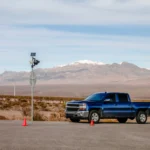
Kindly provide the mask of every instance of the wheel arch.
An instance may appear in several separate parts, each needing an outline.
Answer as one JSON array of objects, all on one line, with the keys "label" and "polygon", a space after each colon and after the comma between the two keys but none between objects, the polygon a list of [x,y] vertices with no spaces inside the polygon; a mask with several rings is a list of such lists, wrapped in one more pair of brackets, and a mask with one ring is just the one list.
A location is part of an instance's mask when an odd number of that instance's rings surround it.
[{"label": "wheel arch", "polygon": [[149,109],[145,108],[139,108],[138,110],[137,108],[136,117],[140,111],[142,111],[146,112],[147,116],[149,113]]},{"label": "wheel arch", "polygon": [[94,110],[99,112],[100,117],[102,117],[102,109],[100,108],[90,108],[89,111],[89,115],[90,113],[90,112]]}]

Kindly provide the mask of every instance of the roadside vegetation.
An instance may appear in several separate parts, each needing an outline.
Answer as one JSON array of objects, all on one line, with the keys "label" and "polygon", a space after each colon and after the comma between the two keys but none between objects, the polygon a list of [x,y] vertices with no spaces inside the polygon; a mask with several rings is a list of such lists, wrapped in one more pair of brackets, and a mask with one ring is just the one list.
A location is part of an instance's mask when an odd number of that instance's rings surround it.
[{"label": "roadside vegetation", "polygon": [[[66,103],[67,101],[76,100],[81,100],[84,98],[70,97],[36,97],[35,95],[34,100],[34,121],[68,121],[65,117],[65,109]],[[31,112],[31,97],[29,96],[15,96],[17,97],[6,95],[0,95],[0,120],[22,120],[26,117],[27,120],[30,120]],[[140,101],[144,102],[150,101],[150,100],[140,100]],[[111,122],[114,122],[114,120],[106,120],[107,123],[107,121]],[[137,101],[139,100],[135,100],[133,101]]]},{"label": "roadside vegetation", "polygon": [[[72,100],[80,100],[84,98],[78,98],[70,97],[72,98],[64,97],[36,97],[35,95],[34,100],[34,121],[68,121],[65,117],[65,110],[66,102]],[[21,120],[26,117],[28,121],[29,119],[30,121],[31,113],[31,97],[29,96],[16,96],[16,97],[9,95],[0,95],[0,120]]]}]

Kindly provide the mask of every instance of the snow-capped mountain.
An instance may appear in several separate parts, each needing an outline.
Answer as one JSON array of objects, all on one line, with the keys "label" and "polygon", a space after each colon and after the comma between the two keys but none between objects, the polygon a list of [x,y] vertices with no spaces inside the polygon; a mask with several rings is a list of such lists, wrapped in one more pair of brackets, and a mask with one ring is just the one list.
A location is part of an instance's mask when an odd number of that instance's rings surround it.
[{"label": "snow-capped mountain", "polygon": [[[81,83],[79,84],[86,83],[100,83],[104,82],[105,83],[110,82],[108,83],[115,82],[127,82],[131,80],[144,79],[150,77],[150,70],[142,68],[139,67],[133,64],[126,62],[109,64],[105,64],[101,62],[96,62],[88,60],[83,60],[75,62],[66,65],[56,66],[58,67],[44,69],[40,68],[41,69],[35,69],[39,85],[41,83],[45,84],[56,83],[60,84],[61,83]],[[8,84],[14,82],[14,80],[19,83],[25,84],[29,84],[29,80],[30,74],[29,72],[17,72],[7,71],[0,75],[0,83],[3,84]]]},{"label": "snow-capped mountain", "polygon": [[58,67],[62,67],[76,65],[105,65],[105,63],[99,62],[88,60],[81,60],[67,64],[57,66],[54,68]]},{"label": "snow-capped mountain", "polygon": [[82,64],[93,65],[105,65],[105,64],[101,62],[97,62],[89,60],[79,60],[81,61],[74,62],[69,65],[78,65]]}]

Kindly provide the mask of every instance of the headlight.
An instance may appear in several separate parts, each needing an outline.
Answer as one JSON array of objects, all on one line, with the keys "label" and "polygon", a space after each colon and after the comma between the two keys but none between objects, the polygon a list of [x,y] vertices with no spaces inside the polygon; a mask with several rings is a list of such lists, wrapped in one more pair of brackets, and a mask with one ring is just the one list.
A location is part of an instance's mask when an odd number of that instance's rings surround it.
[{"label": "headlight", "polygon": [[83,104],[81,104],[80,103],[79,110],[84,111],[82,110],[86,110],[87,106],[84,102]]}]

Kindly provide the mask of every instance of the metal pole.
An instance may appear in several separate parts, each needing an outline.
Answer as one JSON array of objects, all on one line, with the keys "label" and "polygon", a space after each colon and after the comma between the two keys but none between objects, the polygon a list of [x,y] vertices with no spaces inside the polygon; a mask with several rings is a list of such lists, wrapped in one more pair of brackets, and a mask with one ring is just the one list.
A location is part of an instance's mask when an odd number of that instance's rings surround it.
[{"label": "metal pole", "polygon": [[32,79],[31,83],[32,81],[31,90],[31,122],[33,122],[33,66],[32,68]]},{"label": "metal pole", "polygon": [[14,80],[14,96],[16,96],[16,82]]},{"label": "metal pole", "polygon": [[34,66],[38,64],[40,61],[37,60],[33,57],[36,56],[36,53],[31,53],[32,60],[31,63],[32,72],[31,70],[32,75],[30,77],[31,91],[31,123],[33,123],[34,119],[34,98],[33,100],[34,94],[34,87],[36,83],[36,77],[34,73],[34,69],[33,71]]}]

